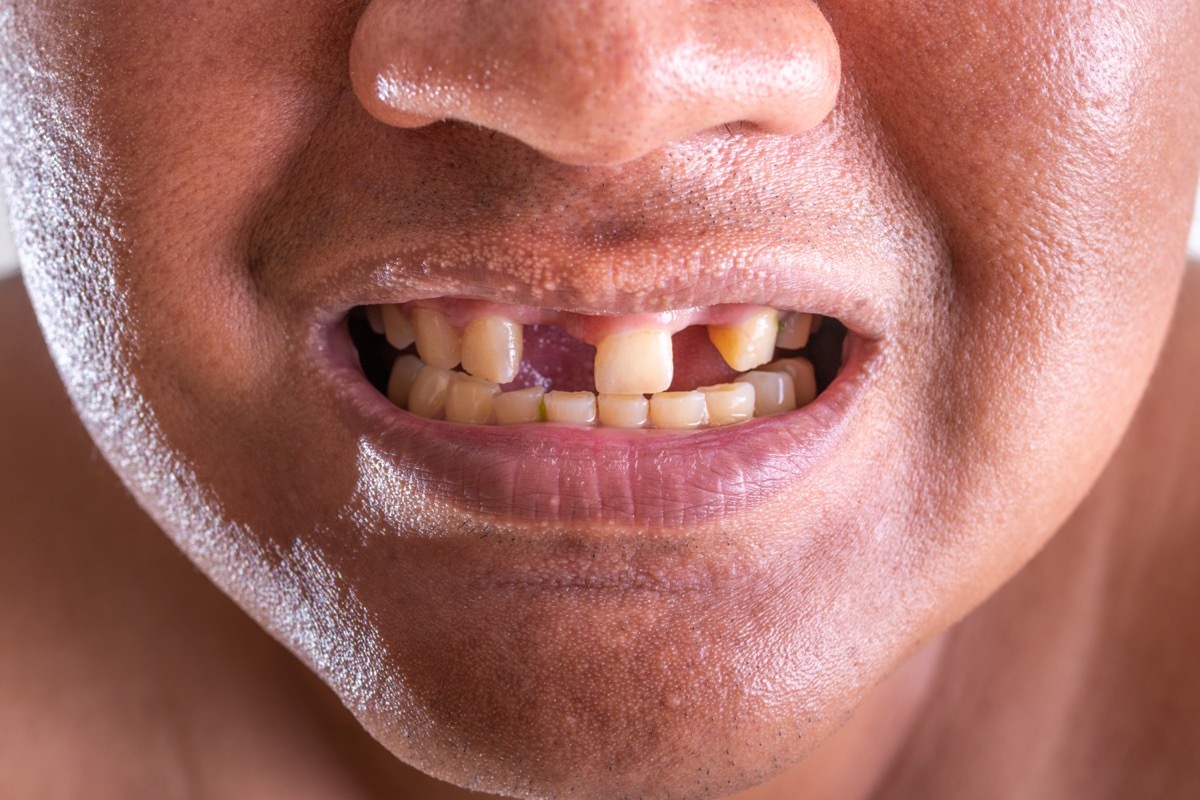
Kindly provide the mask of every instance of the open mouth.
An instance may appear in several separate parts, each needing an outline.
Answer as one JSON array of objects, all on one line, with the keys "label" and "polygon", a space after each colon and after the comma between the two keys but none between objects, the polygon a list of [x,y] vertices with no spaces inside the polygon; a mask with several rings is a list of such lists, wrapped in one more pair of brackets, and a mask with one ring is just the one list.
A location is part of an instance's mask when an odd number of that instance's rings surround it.
[{"label": "open mouth", "polygon": [[728,426],[787,413],[812,403],[835,379],[842,367],[847,330],[838,320],[805,312],[744,304],[731,304],[631,316],[595,316],[457,298],[434,298],[400,304],[360,306],[350,314],[350,330],[366,379],[400,410],[424,419],[483,426],[537,425],[545,423],[630,430],[647,429],[690,431]]}]

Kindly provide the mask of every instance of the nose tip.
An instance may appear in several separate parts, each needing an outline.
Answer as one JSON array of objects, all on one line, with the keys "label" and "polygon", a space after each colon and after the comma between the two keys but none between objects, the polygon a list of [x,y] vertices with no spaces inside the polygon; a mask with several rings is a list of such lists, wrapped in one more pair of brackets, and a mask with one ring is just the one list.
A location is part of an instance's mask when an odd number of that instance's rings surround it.
[{"label": "nose tip", "polygon": [[817,125],[832,109],[840,82],[840,61],[835,33],[811,0],[762,4],[737,4],[690,0],[650,4],[637,0],[599,0],[565,3],[554,0],[372,0],[358,25],[351,52],[351,79],[360,103],[377,118],[394,126],[413,127],[448,118],[503,132],[559,162],[583,165],[613,164],[632,159],[722,124],[737,123],[768,134],[795,134]]}]

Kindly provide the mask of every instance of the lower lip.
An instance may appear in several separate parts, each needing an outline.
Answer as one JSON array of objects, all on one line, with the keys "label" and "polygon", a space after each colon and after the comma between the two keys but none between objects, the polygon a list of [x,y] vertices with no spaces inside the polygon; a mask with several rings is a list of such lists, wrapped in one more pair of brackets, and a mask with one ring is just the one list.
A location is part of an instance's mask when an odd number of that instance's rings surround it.
[{"label": "lower lip", "polygon": [[534,521],[545,524],[611,523],[645,528],[690,526],[722,521],[749,512],[774,498],[819,468],[844,437],[868,382],[870,362],[878,356],[877,344],[850,333],[842,367],[835,380],[816,400],[798,411],[715,429],[694,432],[640,431],[575,427],[545,423],[514,426],[466,425],[427,420],[399,410],[372,386],[358,368],[356,353],[348,342],[332,349],[321,374],[351,430],[391,465],[392,473],[431,503],[495,523]]}]

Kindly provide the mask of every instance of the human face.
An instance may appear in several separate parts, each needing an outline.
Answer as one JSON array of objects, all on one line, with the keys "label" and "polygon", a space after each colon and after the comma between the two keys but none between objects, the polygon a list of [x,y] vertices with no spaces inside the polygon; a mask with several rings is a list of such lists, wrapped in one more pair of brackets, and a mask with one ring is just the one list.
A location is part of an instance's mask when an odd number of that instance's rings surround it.
[{"label": "human face", "polygon": [[[877,680],[987,596],[1035,552],[1077,503],[1114,447],[1148,377],[1176,291],[1196,163],[1200,9],[1188,0],[1146,3],[803,0],[778,3],[295,0],[28,0],[1,4],[4,162],[30,294],[67,387],[99,447],[145,507],[201,569],[333,687],[364,725],[400,758],[460,785],[530,796],[706,796],[748,785],[803,757],[829,735]],[[619,431],[554,425],[466,426],[395,409],[364,377],[347,320],[362,306],[422,302],[468,317],[476,299],[595,336],[666,320],[717,321],[755,307],[821,313],[848,329],[835,380],[799,411],[700,432]],[[677,375],[706,355],[677,349]]]}]

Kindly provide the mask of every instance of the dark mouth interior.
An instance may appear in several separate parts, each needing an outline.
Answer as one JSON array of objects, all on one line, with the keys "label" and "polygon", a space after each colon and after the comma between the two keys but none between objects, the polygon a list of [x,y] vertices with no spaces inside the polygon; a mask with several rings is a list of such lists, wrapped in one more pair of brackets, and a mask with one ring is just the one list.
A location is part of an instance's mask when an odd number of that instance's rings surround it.
[{"label": "dark mouth interior", "polygon": [[[505,391],[539,385],[547,390],[572,391],[594,391],[592,372],[595,348],[571,336],[562,328],[552,325],[531,325],[524,328],[524,355],[517,378],[503,387]],[[671,390],[689,390],[699,386],[719,384],[733,379],[738,374],[726,364],[711,343],[703,326],[693,326],[674,334],[675,377]],[[368,323],[365,307],[359,306],[348,315],[349,330],[364,374],[376,389],[385,395],[391,366],[398,356],[416,352],[414,345],[401,351],[391,346],[383,335],[375,333]],[[833,382],[841,368],[847,331],[843,324],[831,317],[821,317],[819,326],[805,347],[798,350],[776,350],[776,358],[801,356],[812,362],[819,392],[823,392]]]}]

